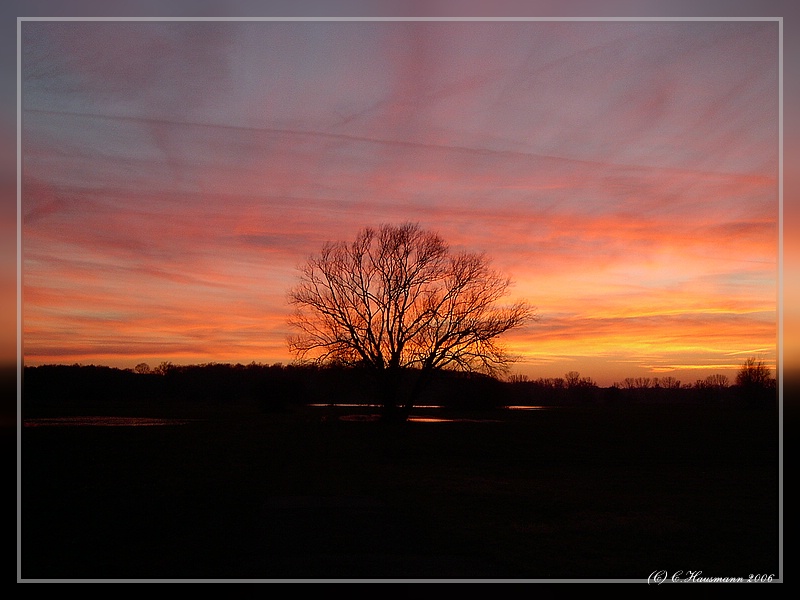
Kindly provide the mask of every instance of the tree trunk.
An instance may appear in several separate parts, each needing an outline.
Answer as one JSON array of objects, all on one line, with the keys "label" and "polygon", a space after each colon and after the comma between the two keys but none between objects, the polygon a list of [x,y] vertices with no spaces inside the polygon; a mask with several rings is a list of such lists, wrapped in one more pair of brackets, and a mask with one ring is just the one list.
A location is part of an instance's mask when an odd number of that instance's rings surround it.
[{"label": "tree trunk", "polygon": [[423,368],[418,374],[405,400],[402,411],[406,420],[409,418],[411,412],[424,388],[429,382],[431,373],[430,369]]},{"label": "tree trunk", "polygon": [[387,368],[379,371],[378,375],[379,381],[378,387],[382,405],[382,411],[381,420],[385,422],[403,422],[407,420],[407,414],[402,410],[398,404],[399,389],[401,377],[399,369],[393,368]]}]

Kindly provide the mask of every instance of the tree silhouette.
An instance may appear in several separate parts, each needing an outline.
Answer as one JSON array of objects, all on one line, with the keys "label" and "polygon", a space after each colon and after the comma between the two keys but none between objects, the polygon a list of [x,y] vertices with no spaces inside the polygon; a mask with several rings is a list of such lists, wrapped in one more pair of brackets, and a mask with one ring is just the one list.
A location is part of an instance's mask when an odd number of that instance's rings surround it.
[{"label": "tree silhouette", "polygon": [[[327,243],[319,254],[311,257],[300,269],[300,281],[289,293],[289,300],[296,310],[290,323],[300,333],[289,338],[289,349],[301,359],[364,367],[376,374],[386,420],[406,419],[420,391],[427,384],[432,370],[447,369],[481,372],[496,375],[506,371],[512,359],[497,341],[497,337],[534,317],[533,308],[525,302],[499,306],[510,285],[510,280],[492,269],[485,254],[464,252],[453,253],[437,234],[409,223],[398,226],[383,225],[378,228],[363,228],[352,243]],[[404,375],[412,371],[417,376],[404,398],[400,398]]]},{"label": "tree silhouette", "polygon": [[740,368],[736,377],[736,384],[747,402],[752,405],[757,406],[767,406],[772,404],[775,400],[776,380],[772,377],[770,369],[764,362],[753,357],[748,357]]},{"label": "tree silhouette", "polygon": [[680,389],[680,381],[675,378],[671,376],[666,376],[659,378],[655,379],[654,384],[657,387],[668,389]]},{"label": "tree silhouette", "polygon": [[565,376],[566,384],[568,388],[575,388],[579,386],[581,378],[579,372],[575,371],[569,371]]},{"label": "tree silhouette", "polygon": [[138,364],[134,367],[134,371],[138,374],[147,374],[151,373],[151,369],[148,363],[143,362]]},{"label": "tree silhouette", "polygon": [[736,378],[736,384],[745,387],[771,387],[772,383],[772,376],[769,368],[764,362],[753,357],[748,357],[740,368]]}]

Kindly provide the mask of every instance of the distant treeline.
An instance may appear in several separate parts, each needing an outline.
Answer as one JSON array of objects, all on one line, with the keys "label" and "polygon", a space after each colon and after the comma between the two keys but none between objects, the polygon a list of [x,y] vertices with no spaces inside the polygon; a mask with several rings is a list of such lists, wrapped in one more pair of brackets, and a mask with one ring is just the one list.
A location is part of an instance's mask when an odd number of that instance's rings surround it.
[{"label": "distant treeline", "polygon": [[[295,405],[318,404],[379,404],[376,384],[369,370],[338,366],[239,364],[213,363],[183,366],[164,363],[152,369],[143,363],[131,370],[91,365],[49,365],[24,367],[22,383],[22,409],[39,405],[126,402],[156,402],[162,405],[174,402],[209,403],[216,405],[251,403],[259,405],[264,411],[279,411]],[[687,386],[669,377],[659,379],[631,378],[603,389],[590,379],[571,371],[561,378],[531,380],[521,375],[505,381],[483,375],[450,371],[437,371],[416,404],[472,409],[491,408],[513,405],[613,404],[640,403],[697,403],[742,406],[775,406],[777,398],[775,380],[768,379],[755,385],[750,382],[729,383],[725,376],[711,376]],[[417,372],[408,371],[402,385],[412,386]]]},{"label": "distant treeline", "polygon": [[[105,366],[83,365],[47,365],[23,368],[22,399],[23,409],[34,404],[148,401],[162,403],[171,401],[222,404],[254,402],[269,411],[281,410],[294,405],[321,404],[379,404],[377,386],[370,371],[337,366],[238,364],[214,363],[184,366],[163,363],[154,369],[142,364],[133,369],[119,369]],[[490,377],[474,374],[442,371],[435,373],[432,381],[420,399],[420,403],[469,407],[491,407],[503,402],[504,391],[509,385]],[[415,373],[409,372],[407,380],[399,385],[412,385]]]}]

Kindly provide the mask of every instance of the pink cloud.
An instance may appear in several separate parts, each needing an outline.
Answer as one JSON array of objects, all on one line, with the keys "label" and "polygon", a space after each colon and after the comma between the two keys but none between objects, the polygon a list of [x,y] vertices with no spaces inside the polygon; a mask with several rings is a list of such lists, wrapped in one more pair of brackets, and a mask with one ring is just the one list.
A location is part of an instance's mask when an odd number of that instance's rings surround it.
[{"label": "pink cloud", "polygon": [[538,305],[542,319],[509,339],[528,362],[559,368],[570,363],[663,370],[675,366],[729,364],[733,352],[773,346],[777,267],[777,121],[773,110],[776,42],[773,23],[317,24],[134,25],[73,27],[56,23],[30,23],[23,77],[23,241],[25,358],[31,362],[103,359],[116,362],[175,360],[287,361],[285,293],[295,280],[295,267],[328,240],[350,240],[362,226],[411,220],[438,231],[456,249],[484,251],[517,282],[512,291]]}]

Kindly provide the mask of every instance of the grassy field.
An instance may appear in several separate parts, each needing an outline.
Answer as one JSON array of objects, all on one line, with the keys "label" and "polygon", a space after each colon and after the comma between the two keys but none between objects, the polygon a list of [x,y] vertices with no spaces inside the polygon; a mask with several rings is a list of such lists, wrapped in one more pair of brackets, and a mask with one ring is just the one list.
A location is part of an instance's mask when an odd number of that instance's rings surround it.
[{"label": "grassy field", "polygon": [[778,470],[778,419],[776,410],[631,406],[568,408],[537,411],[501,411],[464,415],[475,420],[394,425],[338,418],[354,409],[298,408],[282,413],[210,411],[189,424],[151,427],[23,427],[21,443],[21,579],[222,579],[545,580],[646,580],[653,571],[702,571],[704,576],[735,577],[779,573]]}]

